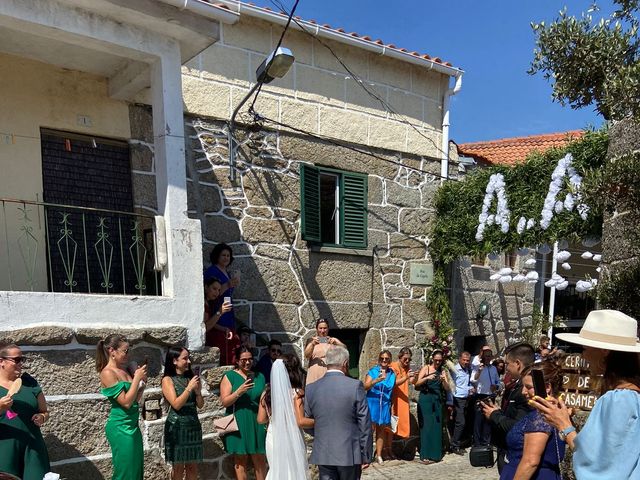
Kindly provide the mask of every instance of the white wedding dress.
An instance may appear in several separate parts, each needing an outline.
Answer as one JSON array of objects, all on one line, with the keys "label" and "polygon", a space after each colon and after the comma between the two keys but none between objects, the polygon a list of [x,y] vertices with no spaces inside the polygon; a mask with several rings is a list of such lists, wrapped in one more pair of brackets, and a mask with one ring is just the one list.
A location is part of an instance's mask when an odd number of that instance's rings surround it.
[{"label": "white wedding dress", "polygon": [[266,480],[304,480],[309,478],[309,472],[307,459],[306,448],[301,430],[297,424],[294,408],[295,391],[291,386],[286,368],[282,360],[278,359],[273,364],[271,374],[271,414],[266,436],[266,453],[269,469]]}]

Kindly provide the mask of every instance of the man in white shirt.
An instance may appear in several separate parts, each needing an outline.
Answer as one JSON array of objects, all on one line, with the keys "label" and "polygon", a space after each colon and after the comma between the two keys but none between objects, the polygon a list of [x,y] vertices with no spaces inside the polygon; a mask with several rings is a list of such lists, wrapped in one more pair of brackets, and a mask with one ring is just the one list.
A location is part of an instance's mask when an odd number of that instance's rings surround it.
[{"label": "man in white shirt", "polygon": [[471,375],[470,364],[471,356],[469,352],[465,351],[460,354],[458,363],[451,372],[455,385],[455,391],[453,392],[452,404],[455,410],[455,426],[451,441],[451,452],[459,455],[463,455],[465,451],[461,446],[461,442],[465,427],[466,418],[467,414],[468,400],[473,399],[474,389],[470,379]]},{"label": "man in white shirt", "polygon": [[499,375],[496,368],[491,363],[493,356],[493,351],[485,345],[479,355],[479,360],[478,364],[472,366],[471,383],[474,385],[476,393],[476,413],[474,423],[474,445],[489,445],[491,438],[491,423],[483,416],[480,402],[494,402],[495,397],[499,387],[500,382]]}]

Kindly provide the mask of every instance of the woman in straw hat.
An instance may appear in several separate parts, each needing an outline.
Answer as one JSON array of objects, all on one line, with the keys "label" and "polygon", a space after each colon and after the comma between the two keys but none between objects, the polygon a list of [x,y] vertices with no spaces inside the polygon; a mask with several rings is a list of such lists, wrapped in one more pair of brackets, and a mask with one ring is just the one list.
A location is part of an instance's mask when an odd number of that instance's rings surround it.
[{"label": "woman in straw hat", "polygon": [[589,362],[592,375],[604,374],[602,397],[598,399],[585,425],[578,435],[572,424],[568,409],[562,400],[547,400],[537,397],[530,403],[542,413],[546,421],[556,427],[573,452],[573,469],[578,480],[603,479],[640,479],[640,424],[637,420],[640,415],[640,344],[637,340],[637,321],[616,310],[595,310],[589,314],[579,334],[557,334],[559,339],[584,346],[583,358]]}]

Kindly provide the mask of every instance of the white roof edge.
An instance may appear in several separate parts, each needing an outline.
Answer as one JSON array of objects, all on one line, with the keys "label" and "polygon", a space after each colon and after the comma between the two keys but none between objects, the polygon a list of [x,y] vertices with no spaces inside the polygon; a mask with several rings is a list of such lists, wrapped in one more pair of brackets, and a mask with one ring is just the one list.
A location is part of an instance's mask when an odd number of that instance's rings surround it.
[{"label": "white roof edge", "polygon": [[[346,33],[339,32],[305,20],[298,20],[314,35],[350,45],[406,62],[453,77],[459,77],[465,72],[461,69],[446,65],[405,52],[358,37],[353,36]],[[284,26],[287,21],[286,17],[274,11],[270,11],[260,7],[253,6],[238,0],[215,0],[220,3],[227,5],[231,10],[240,15],[244,13],[252,17],[258,18]],[[292,21],[289,27],[298,30],[302,30],[299,25]]]}]

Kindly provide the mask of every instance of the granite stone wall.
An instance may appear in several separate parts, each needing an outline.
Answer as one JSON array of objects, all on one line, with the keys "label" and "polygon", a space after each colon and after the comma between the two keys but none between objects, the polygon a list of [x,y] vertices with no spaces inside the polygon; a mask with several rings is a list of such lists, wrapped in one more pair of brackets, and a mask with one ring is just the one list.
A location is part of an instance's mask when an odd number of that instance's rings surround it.
[{"label": "granite stone wall", "polygon": [[[484,264],[474,264],[468,259],[452,264],[450,270],[451,298],[453,324],[456,329],[455,337],[458,347],[462,348],[465,343],[465,336],[484,337],[487,344],[491,345],[495,352],[499,352],[508,344],[521,339],[523,330],[531,326],[534,301],[535,285],[518,282],[512,282],[505,284],[490,280],[490,276],[506,266],[504,262],[504,254],[493,260],[488,259]],[[482,319],[478,315],[478,309],[484,299],[489,305],[488,313]],[[530,256],[518,256],[513,269],[517,272]]]},{"label": "granite stone wall", "polygon": [[[637,215],[638,207],[632,208],[619,203],[614,212],[605,212],[603,226],[603,263],[605,276],[613,273],[618,269],[627,267],[629,262],[640,258],[640,252],[633,232],[637,232],[640,220]],[[631,119],[614,123],[609,130],[610,141],[607,156],[607,162],[614,162],[623,155],[640,151],[640,123]]]},{"label": "granite stone wall", "polygon": [[[438,184],[439,163],[419,157],[381,150],[375,152],[377,158],[323,141],[288,133],[263,130],[248,132],[238,130],[237,180],[233,185],[229,179],[227,132],[225,123],[189,117],[186,124],[189,215],[202,220],[204,265],[208,265],[208,254],[216,243],[224,241],[233,247],[235,260],[231,268],[241,271],[242,283],[233,296],[238,321],[252,327],[262,339],[277,338],[301,354],[304,341],[312,334],[315,320],[320,317],[331,317],[334,329],[362,329],[364,338],[360,367],[363,372],[373,364],[380,348],[397,349],[416,345],[429,330],[425,303],[426,287],[409,284],[411,263],[429,263],[428,233],[433,215],[433,196]],[[300,201],[299,168],[303,162],[349,171],[367,173],[369,178],[368,247],[363,250],[310,248],[300,237]]]},{"label": "granite stone wall", "polygon": [[[170,467],[164,462],[162,440],[166,407],[160,388],[164,359],[168,346],[187,343],[187,333],[185,328],[178,326],[149,329],[116,330],[109,328],[69,328],[45,326],[0,332],[0,339],[20,345],[27,360],[24,370],[36,379],[43,389],[51,413],[50,419],[42,428],[52,464],[52,470],[67,480],[99,480],[111,478],[111,453],[104,431],[109,411],[108,401],[100,394],[99,378],[95,368],[95,346],[99,340],[112,333],[121,333],[129,339],[131,347],[130,358],[140,363],[147,355],[149,359],[149,379],[141,406],[140,428],[142,432],[145,455],[145,480],[170,479]],[[206,379],[211,371],[212,387],[204,390],[205,406],[200,412],[204,437],[205,459],[201,467],[201,479],[233,478],[233,468],[231,460],[224,452],[220,438],[213,431],[212,419],[222,415],[224,411],[213,388],[217,388],[216,377],[218,373],[219,353],[217,348],[207,348],[192,353],[193,363],[201,368]]]}]

